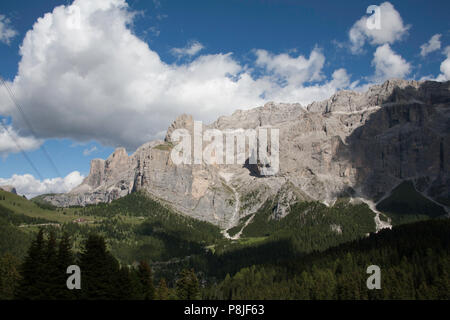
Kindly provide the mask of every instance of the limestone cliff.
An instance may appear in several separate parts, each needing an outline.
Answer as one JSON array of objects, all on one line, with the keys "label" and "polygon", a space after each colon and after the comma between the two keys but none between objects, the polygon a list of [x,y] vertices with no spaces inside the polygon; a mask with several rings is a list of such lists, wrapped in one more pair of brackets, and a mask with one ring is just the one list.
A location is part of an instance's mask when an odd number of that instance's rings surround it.
[{"label": "limestone cliff", "polygon": [[255,129],[267,126],[280,129],[280,170],[277,175],[263,177],[257,174],[259,168],[245,165],[174,165],[169,154],[174,145],[170,136],[175,129],[182,128],[193,131],[193,118],[187,115],[180,116],[169,128],[164,141],[154,141],[141,146],[129,157],[124,149],[117,149],[107,160],[92,160],[90,174],[82,184],[67,194],[45,197],[49,201],[58,206],[81,205],[110,201],[138,190],[145,190],[151,196],[169,204],[179,211],[190,216],[211,222],[225,228],[235,225],[241,218],[254,212],[268,199],[276,199],[273,218],[280,218],[289,213],[289,204],[304,199],[314,199],[330,204],[344,194],[376,201],[404,180],[412,180],[419,191],[437,201],[448,204],[450,199],[450,83],[390,80],[380,85],[373,86],[365,93],[346,91],[338,92],[327,100],[308,105],[268,103],[261,107],[245,111],[236,111],[230,116],[224,116],[204,128],[225,129]]}]

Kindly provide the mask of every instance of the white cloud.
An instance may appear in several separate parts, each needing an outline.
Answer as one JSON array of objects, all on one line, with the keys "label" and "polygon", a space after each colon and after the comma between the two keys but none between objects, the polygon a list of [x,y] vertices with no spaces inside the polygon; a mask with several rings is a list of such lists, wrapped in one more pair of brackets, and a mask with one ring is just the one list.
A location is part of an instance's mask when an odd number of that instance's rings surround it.
[{"label": "white cloud", "polygon": [[201,43],[197,41],[194,41],[189,43],[186,47],[182,48],[175,48],[171,49],[171,53],[176,56],[179,57],[187,56],[191,57],[194,56],[200,52],[204,47]]},{"label": "white cloud", "polygon": [[10,24],[11,23],[9,19],[5,16],[4,15],[0,15],[0,42],[2,42],[9,45],[11,41],[18,33]]},{"label": "white cloud", "polygon": [[17,133],[11,126],[6,125],[2,125],[0,128],[0,156],[5,156],[10,153],[17,153],[22,151],[33,150],[38,149],[43,142],[44,141],[37,139],[30,136],[22,136]]},{"label": "white cloud", "polygon": [[83,155],[86,156],[87,156],[98,150],[96,146],[91,147],[93,148],[88,148],[83,150]]},{"label": "white cloud", "polygon": [[410,26],[404,24],[401,16],[391,3],[385,2],[380,5],[380,16],[381,28],[379,29],[374,28],[370,30],[367,26],[367,21],[370,16],[364,16],[353,25],[349,32],[349,37],[351,44],[351,50],[353,54],[361,53],[366,40],[372,45],[379,45],[388,43],[391,44],[402,39],[406,36]]},{"label": "white cloud", "polygon": [[442,62],[440,66],[440,70],[442,73],[437,77],[436,81],[450,81],[450,46],[447,46],[444,50],[445,56],[446,54],[446,59]]},{"label": "white cloud", "polygon": [[319,81],[323,79],[322,70],[325,61],[325,57],[318,48],[314,48],[308,59],[301,55],[295,58],[294,58],[287,54],[274,55],[265,50],[260,49],[255,51],[257,58],[256,65],[264,67],[265,69],[273,74],[277,80],[284,80],[296,84],[302,84],[306,82]]},{"label": "white cloud", "polygon": [[41,194],[54,193],[65,193],[71,190],[82,182],[84,178],[78,171],[74,171],[63,178],[60,177],[51,179],[46,179],[42,181],[35,178],[30,174],[18,175],[14,175],[10,178],[6,179],[0,177],[0,185],[11,185],[15,187],[19,195],[24,195],[28,198],[32,198]]},{"label": "white cloud", "polygon": [[440,49],[441,48],[441,44],[440,40],[441,34],[436,34],[432,36],[429,41],[421,46],[421,56],[425,57],[425,56],[434,51],[436,51]]},{"label": "white cloud", "polygon": [[284,102],[296,102],[300,101],[304,106],[314,101],[320,101],[328,98],[336,92],[337,90],[347,88],[350,84],[350,78],[345,69],[338,69],[333,72],[332,79],[323,84],[320,84],[305,86],[294,83],[288,83],[283,88],[276,86],[266,90],[270,98],[269,100]]},{"label": "white cloud", "polygon": [[[325,58],[318,48],[313,49],[308,58],[301,55],[273,54],[263,50],[255,50],[257,62],[262,71],[256,75],[251,69],[235,60],[230,53],[207,54],[198,56],[194,60],[179,64],[166,64],[148,45],[133,34],[129,27],[132,23],[133,16],[124,0],[75,0],[71,6],[59,6],[36,22],[31,30],[27,32],[20,49],[21,59],[16,77],[10,85],[28,117],[33,120],[33,128],[39,138],[69,138],[79,142],[95,140],[107,146],[123,146],[130,150],[160,135],[179,114],[190,113],[197,119],[208,123],[221,115],[229,114],[235,110],[254,107],[271,100],[306,104],[314,100],[324,99],[348,82],[349,78],[344,69],[336,71],[329,80],[322,72]],[[12,116],[14,126],[25,132],[27,128],[6,96],[0,93],[0,113]],[[314,85],[304,85],[315,81]]]},{"label": "white cloud", "polygon": [[409,63],[399,55],[392,51],[388,43],[384,45],[378,47],[375,52],[372,64],[375,68],[375,74],[372,79],[377,82],[381,82],[388,79],[393,78],[403,78],[410,73],[411,67]]}]

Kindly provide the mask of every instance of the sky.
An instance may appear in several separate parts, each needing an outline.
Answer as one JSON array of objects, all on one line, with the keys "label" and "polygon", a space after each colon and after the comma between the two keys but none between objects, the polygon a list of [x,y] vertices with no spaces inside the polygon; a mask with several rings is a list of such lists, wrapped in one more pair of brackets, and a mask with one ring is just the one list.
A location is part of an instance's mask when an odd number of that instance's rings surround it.
[{"label": "sky", "polygon": [[[450,1],[417,0],[381,2],[366,1],[224,0],[110,0],[38,1],[16,0],[0,2],[0,75],[5,81],[0,90],[0,185],[14,185],[19,193],[31,197],[45,193],[68,191],[80,183],[89,173],[90,161],[95,158],[107,158],[116,147],[125,147],[130,155],[140,144],[164,137],[166,129],[176,117],[184,113],[191,114],[195,119],[210,123],[220,116],[230,114],[236,110],[256,107],[270,101],[307,104],[328,98],[337,91],[345,89],[364,91],[369,86],[393,78],[445,81],[450,80]],[[372,5],[377,6],[375,11],[367,9]]]}]

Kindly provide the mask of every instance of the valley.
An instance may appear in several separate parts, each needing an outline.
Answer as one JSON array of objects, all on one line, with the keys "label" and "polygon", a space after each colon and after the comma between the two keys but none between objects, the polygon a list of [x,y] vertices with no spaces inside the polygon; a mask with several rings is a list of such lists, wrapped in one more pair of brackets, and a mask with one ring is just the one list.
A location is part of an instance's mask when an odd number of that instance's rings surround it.
[{"label": "valley", "polygon": [[[390,80],[371,88],[365,93],[341,91],[327,100],[308,105],[268,103],[262,107],[236,112],[201,128],[221,131],[236,126],[251,130],[277,126],[283,138],[279,143],[280,172],[264,177],[262,164],[216,164],[174,165],[171,155],[176,146],[171,136],[178,129],[191,131],[196,124],[191,116],[183,115],[176,119],[168,129],[164,140],[147,142],[129,156],[125,148],[118,148],[106,159],[92,159],[89,174],[80,185],[65,194],[44,194],[29,200],[14,193],[14,187],[0,190],[0,263],[0,268],[10,268],[7,274],[17,274],[22,269],[37,241],[54,245],[60,238],[67,251],[73,252],[74,260],[84,261],[93,249],[98,250],[126,287],[133,287],[129,274],[135,275],[145,269],[151,276],[148,282],[160,285],[162,299],[182,299],[192,297],[180,291],[180,282],[186,281],[195,288],[195,299],[352,299],[438,298],[448,297],[449,247],[450,224],[448,219],[449,179],[449,96],[447,83]],[[366,265],[375,261],[384,267],[391,282],[386,290],[375,294],[364,289],[364,274]],[[122,295],[112,288],[103,293],[110,298]],[[410,287],[406,286],[397,279],[409,279]],[[5,295],[12,298],[10,289]],[[88,263],[96,264],[95,258]]]},{"label": "valley", "polygon": [[[176,212],[143,192],[137,192],[105,204],[91,205],[84,207],[57,208],[46,202],[40,197],[31,200],[5,191],[0,191],[0,218],[3,222],[2,228],[9,230],[0,234],[0,255],[8,253],[21,257],[25,255],[25,248],[40,228],[53,230],[59,235],[68,234],[72,240],[74,252],[78,252],[89,234],[95,233],[104,237],[111,252],[122,264],[135,265],[140,261],[148,261],[155,270],[156,279],[164,278],[173,284],[177,273],[184,268],[195,268],[207,283],[213,283],[229,274],[233,274],[246,267],[256,264],[268,264],[317,251],[322,251],[341,244],[364,238],[380,230],[376,224],[376,216],[381,215],[394,222],[394,226],[399,223],[419,221],[443,216],[432,203],[421,197],[422,208],[419,215],[402,214],[389,210],[382,213],[372,211],[369,205],[363,202],[349,198],[340,198],[332,207],[313,201],[301,201],[292,205],[288,215],[280,219],[274,219],[273,212],[277,205],[276,199],[268,200],[250,219],[243,217],[236,226],[229,229],[221,229],[207,222],[194,219]],[[394,189],[393,195],[384,201],[398,198]],[[14,243],[15,238],[23,239],[19,245]],[[11,233],[15,233],[13,238],[8,237]],[[402,192],[412,192],[408,188]]]}]

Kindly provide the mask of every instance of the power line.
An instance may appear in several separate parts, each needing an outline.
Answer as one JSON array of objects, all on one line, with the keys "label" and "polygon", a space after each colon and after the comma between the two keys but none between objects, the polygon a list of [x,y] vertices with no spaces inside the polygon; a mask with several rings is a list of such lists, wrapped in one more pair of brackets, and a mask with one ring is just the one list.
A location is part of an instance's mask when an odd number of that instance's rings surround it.
[{"label": "power line", "polygon": [[[33,136],[37,137],[37,136],[33,128],[21,106],[18,102],[13,92],[4,79],[0,76],[0,79],[2,83],[10,97],[13,103],[19,111],[21,115]],[[47,151],[44,145],[41,145],[40,148],[49,162],[53,168],[58,177],[62,177],[54,162]],[[37,171],[35,166],[32,163],[28,156],[23,150],[18,143],[16,140],[16,144],[24,155],[29,161],[33,168]],[[10,135],[10,136],[14,139],[10,133]],[[3,125],[6,130],[7,128]],[[38,175],[42,177],[40,174]]]},{"label": "power line", "polygon": [[16,145],[17,147],[33,169],[36,173],[40,180],[43,180],[43,176],[42,176],[37,168],[28,156],[26,152],[24,151],[19,142],[15,137],[14,135],[10,133],[7,127],[3,122],[4,121],[0,121],[1,124],[5,131],[10,137]]}]

